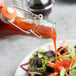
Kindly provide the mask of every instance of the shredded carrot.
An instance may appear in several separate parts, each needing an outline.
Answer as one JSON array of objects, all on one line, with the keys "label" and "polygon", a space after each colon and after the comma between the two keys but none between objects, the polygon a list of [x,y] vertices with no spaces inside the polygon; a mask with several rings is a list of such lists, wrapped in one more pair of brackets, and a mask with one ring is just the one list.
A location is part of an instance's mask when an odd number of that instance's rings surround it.
[{"label": "shredded carrot", "polygon": [[59,73],[55,72],[49,75],[50,76],[57,76],[57,74]]},{"label": "shredded carrot", "polygon": [[71,53],[70,52],[66,52],[62,55],[66,55]]},{"label": "shredded carrot", "polygon": [[66,71],[66,76],[70,76],[69,75]]},{"label": "shredded carrot", "polygon": [[71,62],[69,66],[67,71],[69,71],[73,64],[76,60],[76,55],[73,59],[69,59]]},{"label": "shredded carrot", "polygon": [[34,72],[28,71],[28,73],[36,74],[40,75],[42,74],[38,72]]},{"label": "shredded carrot", "polygon": [[70,66],[69,64],[68,71],[69,71],[73,64],[73,61],[71,61]]},{"label": "shredded carrot", "polygon": [[[68,52],[66,52],[62,55],[65,55],[70,54],[69,50]],[[63,46],[59,51],[59,54],[64,48]]]},{"label": "shredded carrot", "polygon": [[58,52],[60,53],[64,48],[63,46],[61,49],[60,48]]},{"label": "shredded carrot", "polygon": [[65,38],[64,39],[62,45],[62,47],[66,47],[67,42]]},{"label": "shredded carrot", "polygon": [[76,61],[76,56],[71,60],[74,62]]},{"label": "shredded carrot", "polygon": [[52,67],[56,66],[54,64],[54,63],[51,62],[47,60],[48,65]]},{"label": "shredded carrot", "polygon": [[59,53],[57,53],[59,56],[60,57],[63,59],[64,59],[66,58]]}]

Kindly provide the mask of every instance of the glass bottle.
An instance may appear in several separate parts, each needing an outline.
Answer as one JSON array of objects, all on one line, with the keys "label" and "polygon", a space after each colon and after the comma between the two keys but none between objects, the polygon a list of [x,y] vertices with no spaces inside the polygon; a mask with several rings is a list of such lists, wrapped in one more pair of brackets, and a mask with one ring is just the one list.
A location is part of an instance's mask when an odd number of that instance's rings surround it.
[{"label": "glass bottle", "polygon": [[[38,38],[56,38],[55,24],[47,20],[44,20],[42,15],[37,15],[27,10],[25,10],[19,7],[15,6],[12,6],[15,7],[17,9],[24,11],[26,12],[24,12],[26,16],[27,17],[23,18],[17,15],[14,19],[11,20],[9,17],[12,16],[10,15],[14,13],[11,13],[11,11],[14,11],[10,8],[12,8],[13,7],[8,7],[8,8],[9,9],[10,9],[12,10],[10,11],[8,9],[8,12],[7,10],[7,9],[5,10],[7,11],[6,13],[10,13],[9,14],[10,16],[8,16],[4,13],[1,11],[0,15],[1,13],[1,16],[0,17],[4,17],[2,18],[0,18],[0,37],[1,38],[8,36],[17,35],[23,35],[30,36]],[[0,10],[2,10],[5,11],[3,10],[5,7],[2,8],[0,8]],[[5,18],[6,21],[4,21]],[[7,8],[7,7],[7,5],[6,7]]]}]

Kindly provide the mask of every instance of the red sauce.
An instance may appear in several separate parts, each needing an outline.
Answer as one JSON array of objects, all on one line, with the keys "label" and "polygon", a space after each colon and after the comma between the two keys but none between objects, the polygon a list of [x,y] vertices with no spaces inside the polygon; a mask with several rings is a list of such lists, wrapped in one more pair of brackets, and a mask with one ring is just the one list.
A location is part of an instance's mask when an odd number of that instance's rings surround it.
[{"label": "red sauce", "polygon": [[[44,38],[52,38],[54,43],[55,50],[56,58],[55,70],[56,72],[60,72],[60,71],[62,67],[67,68],[68,68],[71,62],[70,60],[66,60],[58,62],[57,60],[58,58],[57,59],[57,54],[56,41],[56,32],[54,28],[52,32],[52,28],[50,27],[45,26],[41,25],[40,25],[35,32],[37,35],[41,35],[43,39]],[[7,24],[3,22],[0,20],[0,38],[3,37],[14,35],[28,35],[24,33],[19,30],[13,26],[9,24]],[[26,31],[30,30],[34,30],[37,25],[35,23],[31,23],[22,21],[22,18],[18,17],[16,17],[14,23],[16,25]],[[0,13],[1,11],[1,6],[0,8]],[[32,36],[34,35],[29,35]]]},{"label": "red sauce", "polygon": [[56,65],[57,63],[57,53],[56,42],[56,32],[54,28],[53,30],[53,39],[55,51],[56,59]]},{"label": "red sauce", "polygon": [[65,69],[69,69],[68,68],[71,62],[71,60],[64,60],[59,62],[57,61],[58,59],[57,54],[56,43],[56,39],[52,40],[54,41],[55,52],[56,56],[56,63],[54,69],[55,67],[55,72],[58,72],[58,74],[63,66]]},{"label": "red sauce", "polygon": [[[57,61],[58,57],[57,59],[57,54],[56,41],[56,33],[55,29],[53,29],[50,27],[45,26],[41,25],[40,25],[35,32],[37,35],[41,35],[43,39],[44,38],[52,38],[54,43],[55,50],[56,58],[56,62],[55,69],[58,73],[60,71],[61,67],[62,67],[66,68],[69,64],[69,60],[68,62],[67,60],[59,62]],[[13,26],[9,24],[7,24],[5,23],[0,20],[0,38],[3,37],[14,35],[28,35],[24,33],[19,30]],[[37,25],[35,23],[31,23],[23,21],[21,20],[24,18],[16,17],[14,23],[16,25],[26,31],[30,30],[34,30]],[[34,35],[29,35],[32,36]]]},{"label": "red sauce", "polygon": [[65,69],[69,69],[68,68],[71,62],[71,60],[65,60],[58,62],[57,52],[56,43],[56,31],[54,30],[53,29],[54,33],[53,35],[55,35],[55,37],[53,36],[54,37],[53,40],[55,49],[56,61],[55,68],[55,72],[60,72],[61,68],[64,67]]},{"label": "red sauce", "polygon": [[[19,30],[13,26],[9,24],[3,23],[0,19],[0,37],[3,37],[13,35],[19,35],[17,34],[22,35],[28,35],[24,33]],[[40,35],[44,38],[52,38],[53,37],[52,32],[52,28],[50,27],[45,26],[41,25],[40,25],[35,32],[37,35]],[[16,17],[15,22],[14,20],[14,24],[15,24],[21,28],[26,31],[31,30],[31,29],[34,30],[36,26],[36,24],[34,23],[25,22],[20,20],[22,18]],[[31,36],[33,36],[32,34]],[[50,34],[50,32],[51,32],[51,33]]]},{"label": "red sauce", "polygon": [[[3,37],[14,35],[28,35],[24,33],[19,30],[13,26],[9,24],[7,24],[3,22],[0,20],[0,38]],[[16,25],[26,31],[30,30],[34,30],[37,25],[34,23],[33,23],[22,21],[23,18],[17,17],[16,16],[14,23]],[[40,25],[35,32],[37,35],[41,35],[43,39],[44,38],[53,38],[53,35],[54,31],[52,34],[52,28],[47,26]],[[34,35],[29,35],[32,36]],[[0,8],[0,10],[1,10],[1,9]]]},{"label": "red sauce", "polygon": [[58,59],[57,56],[57,52],[56,43],[56,39],[52,40],[54,41],[55,52],[56,58],[56,64],[58,64],[57,59]]},{"label": "red sauce", "polygon": [[60,72],[61,68],[64,67],[65,69],[69,69],[68,68],[71,62],[71,60],[64,60],[59,62],[57,62],[59,63],[55,65],[55,70],[56,72]]}]

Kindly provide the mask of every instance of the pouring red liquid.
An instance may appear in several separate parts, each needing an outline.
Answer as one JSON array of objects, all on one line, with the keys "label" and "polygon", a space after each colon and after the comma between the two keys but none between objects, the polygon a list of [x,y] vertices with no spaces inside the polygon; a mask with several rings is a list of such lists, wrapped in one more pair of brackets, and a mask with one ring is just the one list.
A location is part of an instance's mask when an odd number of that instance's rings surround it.
[{"label": "pouring red liquid", "polygon": [[[0,38],[3,37],[14,35],[24,35],[36,37],[32,34],[30,35],[26,34],[17,28],[13,26],[10,24],[4,22],[0,20],[0,26],[1,24],[0,29]],[[43,24],[38,25],[40,26],[33,32],[39,36],[42,36],[42,38],[52,38],[52,40],[54,36],[55,38],[55,33],[54,35],[55,31],[52,27],[41,25]],[[13,23],[14,24],[25,31],[33,30],[32,31],[37,27],[37,24],[32,22],[23,21],[24,19],[20,17],[16,16],[16,17]],[[1,7],[0,10],[2,9]],[[5,13],[5,15],[6,15],[6,14]],[[7,17],[8,17],[8,16],[7,15]]]},{"label": "pouring red liquid", "polygon": [[[4,22],[0,20],[0,38],[7,37],[5,36],[18,35],[22,35],[33,36],[34,38],[34,35],[33,34],[29,35],[26,34],[21,31],[15,27],[10,24],[6,23],[4,23]],[[49,38],[53,39],[55,48],[56,60],[56,64],[58,64],[57,60],[57,56],[56,43],[56,30],[51,27],[40,25],[39,26],[34,32],[35,33],[40,36],[41,34],[42,38]],[[33,30],[36,28],[37,24],[36,23],[32,23],[24,21],[23,22],[23,18],[17,16],[14,21],[13,23],[17,26],[26,31]],[[0,8],[0,14],[2,9],[3,8]]]},{"label": "pouring red liquid", "polygon": [[[56,53],[56,62],[57,62],[57,51],[56,51],[56,32],[55,29],[52,28],[52,27],[49,27],[49,26],[43,26],[43,25],[39,25],[39,27],[33,32],[36,33],[37,35],[41,35],[42,36],[42,38],[52,38],[54,42],[54,46],[55,46],[55,53]],[[0,39],[1,37],[11,36],[11,35],[28,35],[24,33],[15,27],[11,25],[12,24],[4,23],[3,21],[0,20]],[[36,28],[37,24],[36,23],[30,23],[30,22],[23,21],[23,18],[19,17],[18,16],[15,19],[13,23],[17,26],[26,31],[33,30]],[[7,16],[8,17],[9,16],[10,17],[11,15],[10,16],[8,15],[8,13],[4,10],[3,12],[4,12],[4,16]],[[2,11],[2,8],[0,8],[0,13]],[[29,36],[34,36],[33,34],[29,35]],[[8,7],[3,8],[3,9],[8,8]],[[5,14],[5,13],[7,13]],[[5,11],[5,12],[4,11]],[[6,14],[7,14],[7,15]],[[7,15],[8,15],[8,16]]]},{"label": "pouring red liquid", "polygon": [[[57,54],[56,41],[56,30],[51,27],[46,26],[42,25],[38,25],[40,26],[34,31],[37,35],[41,35],[43,39],[44,38],[49,38],[53,39],[55,49],[56,59],[55,70],[56,72],[60,72],[60,71],[62,67],[67,68],[70,64],[71,61],[67,60],[66,60],[59,62],[57,61],[58,57],[57,59]],[[0,20],[0,38],[7,37],[5,36],[18,35],[23,35],[35,37],[32,33],[32,35],[28,35],[24,33],[15,27],[10,24],[6,23],[5,23]],[[36,23],[32,23],[25,21],[23,21],[23,18],[17,16],[14,21],[13,23],[17,26],[26,31],[33,30],[36,28],[37,24]],[[0,13],[2,9],[3,8],[0,8]]]}]

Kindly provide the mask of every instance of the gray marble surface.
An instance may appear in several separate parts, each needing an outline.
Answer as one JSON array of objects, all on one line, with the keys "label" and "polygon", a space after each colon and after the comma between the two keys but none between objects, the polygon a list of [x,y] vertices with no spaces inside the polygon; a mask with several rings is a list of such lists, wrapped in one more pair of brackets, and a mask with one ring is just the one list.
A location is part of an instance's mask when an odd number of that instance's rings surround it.
[{"label": "gray marble surface", "polygon": [[[30,53],[36,48],[40,46],[49,42],[49,41],[52,42],[52,40],[48,40],[47,38],[47,40],[43,39],[44,40],[40,39],[38,39],[22,36],[14,36],[9,38],[3,39],[1,39],[0,42],[0,76],[14,76],[15,72],[16,69],[18,65],[22,60],[22,59]],[[58,36],[57,35],[57,40],[62,40],[63,38],[70,39],[76,39],[76,3],[72,3],[71,5],[71,3],[61,2],[57,2],[53,8],[53,10],[49,17],[51,21],[57,22],[56,23],[56,28]]]}]

